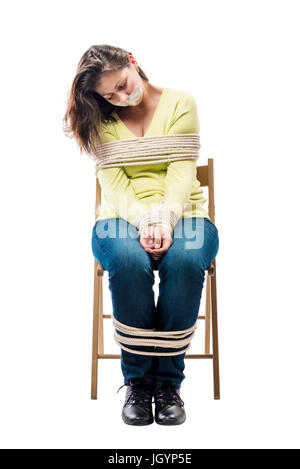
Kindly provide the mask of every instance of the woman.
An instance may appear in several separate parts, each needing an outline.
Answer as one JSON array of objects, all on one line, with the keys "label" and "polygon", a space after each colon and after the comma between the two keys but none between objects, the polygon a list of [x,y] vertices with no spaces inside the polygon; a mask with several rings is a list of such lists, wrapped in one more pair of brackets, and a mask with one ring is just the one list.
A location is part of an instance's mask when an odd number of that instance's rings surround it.
[{"label": "woman", "polygon": [[[190,340],[197,320],[206,270],[215,258],[219,247],[218,231],[204,208],[205,199],[196,176],[196,158],[189,156],[164,157],[159,161],[135,157],[128,165],[121,158],[117,164],[113,148],[133,142],[139,154],[140,144],[160,137],[199,137],[199,124],[195,100],[190,93],[152,85],[132,54],[123,49],[107,45],[91,46],[82,56],[69,94],[68,105],[64,120],[66,134],[75,137],[80,149],[97,160],[96,174],[102,189],[102,200],[92,232],[92,249],[94,257],[109,273],[109,286],[112,296],[114,324],[119,331],[118,335],[121,348],[121,366],[127,391],[122,413],[123,422],[132,425],[146,425],[154,422],[151,402],[154,395],[156,423],[164,425],[179,425],[186,420],[184,404],[180,396],[181,383],[184,378],[184,359],[186,348],[175,345],[177,331],[187,331]],[[130,345],[129,341],[137,335],[136,330],[142,334],[161,334],[172,334],[172,341],[161,347],[150,345]],[[160,279],[158,300],[155,306],[153,287],[155,267],[158,269]],[[104,163],[103,147],[109,148],[112,142],[112,162]]]}]

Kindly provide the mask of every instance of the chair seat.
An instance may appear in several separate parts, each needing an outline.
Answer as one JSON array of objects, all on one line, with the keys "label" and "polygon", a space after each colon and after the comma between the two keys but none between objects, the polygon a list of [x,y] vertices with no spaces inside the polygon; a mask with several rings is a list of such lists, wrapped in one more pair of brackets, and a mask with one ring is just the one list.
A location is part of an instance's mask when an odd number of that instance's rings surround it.
[{"label": "chair seat", "polygon": [[[106,271],[106,270],[98,261],[97,264],[97,276],[103,276],[104,271]],[[206,269],[208,273],[208,275],[213,276],[214,272],[214,265],[212,264],[207,268],[209,269]],[[154,268],[153,270],[158,271],[158,268]]]}]

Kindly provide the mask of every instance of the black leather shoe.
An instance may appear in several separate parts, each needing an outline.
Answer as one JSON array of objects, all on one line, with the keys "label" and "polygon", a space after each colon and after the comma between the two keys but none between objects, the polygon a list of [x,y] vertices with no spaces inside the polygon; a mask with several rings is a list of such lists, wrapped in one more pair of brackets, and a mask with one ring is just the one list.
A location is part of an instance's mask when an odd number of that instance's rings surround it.
[{"label": "black leather shoe", "polygon": [[125,423],[129,425],[147,425],[152,424],[154,420],[153,416],[152,405],[152,401],[153,393],[149,387],[144,383],[139,381],[137,382],[131,380],[129,385],[126,391],[126,396],[124,405],[122,411],[122,418]]},{"label": "black leather shoe", "polygon": [[180,396],[180,390],[175,388],[173,384],[167,381],[157,385],[154,392],[155,412],[155,423],[162,425],[179,425],[185,422],[186,418],[184,407],[184,403]]}]

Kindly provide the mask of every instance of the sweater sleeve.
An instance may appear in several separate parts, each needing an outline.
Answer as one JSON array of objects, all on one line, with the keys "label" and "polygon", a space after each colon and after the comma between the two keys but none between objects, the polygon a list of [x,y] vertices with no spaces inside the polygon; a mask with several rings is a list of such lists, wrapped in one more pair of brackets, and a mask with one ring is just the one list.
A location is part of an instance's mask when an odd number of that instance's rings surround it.
[{"label": "sweater sleeve", "polygon": [[[188,202],[196,176],[197,166],[197,160],[190,160],[186,159],[168,163],[168,165],[165,180],[165,194],[164,199],[169,209],[175,212],[178,220],[182,215],[184,210],[184,205]],[[190,93],[185,93],[185,96],[180,100],[178,102],[168,134],[178,134],[199,133],[199,122],[196,101]]]},{"label": "sweater sleeve", "polygon": [[[147,209],[143,203],[137,197],[130,180],[126,174],[123,167],[113,167],[109,168],[98,168],[96,171],[96,176],[103,191],[107,199],[119,216],[138,228],[138,225],[136,221],[137,217],[143,214]],[[105,130],[102,130],[101,135],[101,139],[102,143],[111,142],[118,139],[111,133]]]}]

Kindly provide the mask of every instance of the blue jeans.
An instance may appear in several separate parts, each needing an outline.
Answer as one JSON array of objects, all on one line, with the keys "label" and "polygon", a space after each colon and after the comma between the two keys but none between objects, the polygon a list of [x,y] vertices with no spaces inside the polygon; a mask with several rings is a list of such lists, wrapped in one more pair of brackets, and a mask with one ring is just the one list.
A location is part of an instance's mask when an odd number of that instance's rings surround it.
[{"label": "blue jeans", "polygon": [[[205,271],[216,257],[219,247],[219,239],[217,227],[207,217],[196,217],[192,218],[180,218],[175,227],[172,235],[173,243],[165,254],[158,260],[153,259],[140,244],[138,229],[123,218],[109,218],[97,221],[93,227],[91,244],[94,257],[109,272],[109,287],[111,294],[114,317],[123,324],[144,329],[154,329],[158,331],[185,330],[194,325],[197,321],[205,276]],[[124,378],[124,384],[129,385],[129,380],[143,380],[153,388],[158,382],[171,381],[178,390],[185,376],[183,372],[185,367],[184,361],[185,353],[172,356],[160,356],[142,355],[131,353],[121,348],[121,367]],[[131,345],[125,345],[129,348],[144,351],[166,352],[180,351],[181,349]],[[158,297],[156,306],[153,287],[155,280],[153,269],[157,268],[160,280]],[[131,336],[118,331],[119,335]]]}]

